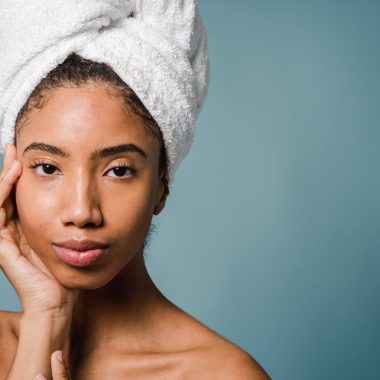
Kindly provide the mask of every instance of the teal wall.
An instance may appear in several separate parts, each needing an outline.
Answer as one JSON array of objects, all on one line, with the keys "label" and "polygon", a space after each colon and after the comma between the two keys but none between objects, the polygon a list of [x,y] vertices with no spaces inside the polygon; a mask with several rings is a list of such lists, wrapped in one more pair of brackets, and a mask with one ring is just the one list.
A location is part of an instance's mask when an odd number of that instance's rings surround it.
[{"label": "teal wall", "polygon": [[[200,0],[201,13],[208,28],[212,74],[209,94],[200,119],[192,151],[179,168],[165,212],[156,221],[157,228],[146,255],[150,272],[160,288],[170,299],[203,322],[250,352],[268,371],[274,379],[296,380],[357,379],[374,380],[380,378],[380,241],[380,180],[379,176],[380,152],[380,1],[234,0]],[[18,304],[10,288],[2,278],[0,288],[0,309],[17,308]]]}]

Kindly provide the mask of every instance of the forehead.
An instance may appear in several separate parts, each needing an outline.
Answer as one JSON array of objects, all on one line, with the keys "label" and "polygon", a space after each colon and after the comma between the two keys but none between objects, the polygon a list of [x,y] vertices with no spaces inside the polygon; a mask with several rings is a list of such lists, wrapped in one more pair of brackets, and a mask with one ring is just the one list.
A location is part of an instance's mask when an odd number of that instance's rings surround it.
[{"label": "forehead", "polygon": [[18,132],[17,145],[26,144],[36,140],[48,140],[48,142],[80,149],[102,145],[112,145],[121,141],[138,143],[147,146],[156,145],[157,141],[148,133],[142,119],[128,110],[122,98],[117,91],[107,84],[90,83],[79,87],[62,87],[50,90],[46,94],[42,107],[30,110],[27,119]]}]

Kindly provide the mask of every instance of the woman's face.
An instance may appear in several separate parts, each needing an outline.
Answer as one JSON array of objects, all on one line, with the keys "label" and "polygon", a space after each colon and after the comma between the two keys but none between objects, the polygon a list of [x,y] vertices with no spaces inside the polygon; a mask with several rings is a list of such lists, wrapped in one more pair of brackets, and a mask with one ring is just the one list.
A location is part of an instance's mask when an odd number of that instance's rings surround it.
[{"label": "woman's face", "polygon": [[[23,163],[23,171],[16,187],[16,203],[22,229],[31,247],[56,279],[65,286],[71,288],[94,289],[102,286],[110,281],[140,252],[150,227],[152,216],[163,208],[165,199],[164,187],[159,174],[159,141],[147,132],[143,122],[137,117],[126,112],[122,99],[106,84],[87,84],[77,88],[62,87],[50,91],[42,108],[31,110],[17,137],[17,158]],[[70,243],[77,250],[88,250],[83,257],[74,263]],[[78,242],[82,247],[75,247]]]}]

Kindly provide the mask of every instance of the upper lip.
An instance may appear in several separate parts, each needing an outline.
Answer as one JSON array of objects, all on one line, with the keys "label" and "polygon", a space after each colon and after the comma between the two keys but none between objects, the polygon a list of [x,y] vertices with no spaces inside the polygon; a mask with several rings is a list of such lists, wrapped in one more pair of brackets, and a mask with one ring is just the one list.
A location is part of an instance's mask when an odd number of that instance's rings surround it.
[{"label": "upper lip", "polygon": [[54,245],[78,251],[85,251],[95,249],[103,248],[103,249],[108,247],[108,244],[102,242],[86,239],[82,240],[68,240],[54,243]]}]

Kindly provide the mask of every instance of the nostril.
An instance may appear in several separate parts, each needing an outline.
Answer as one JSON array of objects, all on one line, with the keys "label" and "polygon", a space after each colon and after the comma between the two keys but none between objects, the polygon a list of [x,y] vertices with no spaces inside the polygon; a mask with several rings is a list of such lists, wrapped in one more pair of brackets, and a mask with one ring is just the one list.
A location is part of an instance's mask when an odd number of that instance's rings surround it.
[{"label": "nostril", "polygon": [[83,228],[87,228],[89,229],[94,228],[98,228],[102,223],[102,221],[98,222],[100,223],[96,222],[88,222],[83,225]]},{"label": "nostril", "polygon": [[60,217],[61,222],[65,225],[74,225],[80,228],[96,229],[102,226],[104,222],[103,219],[103,215],[99,205],[93,204],[86,202],[80,203],[74,201],[66,206]]},{"label": "nostril", "polygon": [[91,220],[86,220],[78,218],[73,218],[65,220],[64,219],[64,224],[67,225],[74,225],[82,229],[96,229],[102,226],[103,225],[103,221],[101,217],[97,216],[93,217],[91,217]]}]

